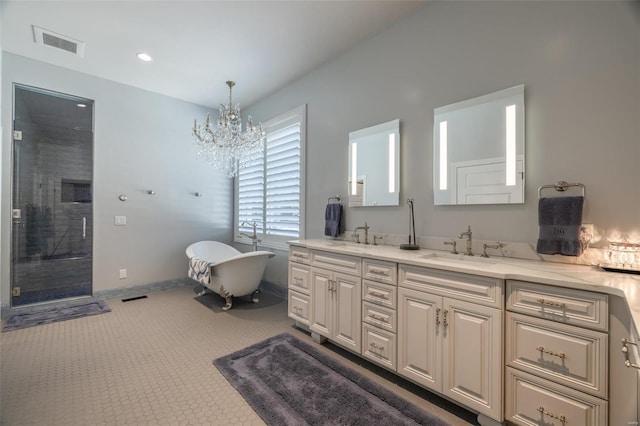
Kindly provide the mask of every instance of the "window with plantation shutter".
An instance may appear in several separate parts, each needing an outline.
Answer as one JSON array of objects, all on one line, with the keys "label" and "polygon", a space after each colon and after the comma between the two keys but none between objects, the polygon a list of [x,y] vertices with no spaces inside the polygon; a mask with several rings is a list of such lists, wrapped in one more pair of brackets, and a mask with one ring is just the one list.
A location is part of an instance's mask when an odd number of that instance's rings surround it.
[{"label": "window with plantation shutter", "polygon": [[262,124],[268,134],[264,152],[251,165],[240,170],[236,179],[236,242],[251,244],[251,240],[245,234],[252,235],[254,222],[261,245],[274,248],[286,249],[286,241],[304,238],[303,225],[304,199],[303,195],[305,116],[306,109],[304,105]]}]

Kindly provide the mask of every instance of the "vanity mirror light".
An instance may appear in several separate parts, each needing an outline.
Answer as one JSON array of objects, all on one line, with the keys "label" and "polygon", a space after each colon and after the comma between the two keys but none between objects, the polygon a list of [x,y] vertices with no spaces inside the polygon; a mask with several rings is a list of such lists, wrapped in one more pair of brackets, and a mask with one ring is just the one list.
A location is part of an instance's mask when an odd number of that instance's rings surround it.
[{"label": "vanity mirror light", "polygon": [[399,206],[399,145],[400,141],[399,118],[388,122],[349,133],[349,141],[348,154],[349,160],[348,183],[348,207],[371,206]]},{"label": "vanity mirror light", "polygon": [[482,96],[434,109],[434,205],[497,204],[524,204],[524,149],[525,145],[524,128],[524,84]]}]

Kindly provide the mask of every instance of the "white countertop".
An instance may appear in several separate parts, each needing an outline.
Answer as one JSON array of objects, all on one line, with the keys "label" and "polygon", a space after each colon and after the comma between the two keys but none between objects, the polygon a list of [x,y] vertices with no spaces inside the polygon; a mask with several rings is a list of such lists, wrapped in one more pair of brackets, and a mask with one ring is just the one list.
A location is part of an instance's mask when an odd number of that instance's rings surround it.
[{"label": "white countertop", "polygon": [[478,256],[453,255],[447,252],[427,249],[413,250],[400,250],[397,246],[383,245],[367,245],[338,240],[309,239],[288,242],[292,245],[333,252],[338,254],[349,255],[426,267],[503,279],[511,279],[536,282],[551,285],[599,292],[621,297],[626,301],[636,332],[636,340],[640,338],[640,275],[606,272],[595,266],[575,265],[551,262],[500,257],[485,258]]}]

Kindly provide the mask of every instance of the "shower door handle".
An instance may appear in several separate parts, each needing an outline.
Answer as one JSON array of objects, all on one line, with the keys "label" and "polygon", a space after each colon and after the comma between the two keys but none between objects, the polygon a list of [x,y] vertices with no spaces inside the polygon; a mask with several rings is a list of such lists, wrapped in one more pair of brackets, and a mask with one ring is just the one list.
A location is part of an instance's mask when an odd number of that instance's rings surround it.
[{"label": "shower door handle", "polygon": [[83,240],[86,239],[86,217],[83,217],[82,220],[82,238]]}]

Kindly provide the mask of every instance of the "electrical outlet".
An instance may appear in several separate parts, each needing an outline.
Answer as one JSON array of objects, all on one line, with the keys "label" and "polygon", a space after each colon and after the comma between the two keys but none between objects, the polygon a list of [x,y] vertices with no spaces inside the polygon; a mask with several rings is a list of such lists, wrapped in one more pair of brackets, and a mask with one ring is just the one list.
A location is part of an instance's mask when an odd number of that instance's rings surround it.
[{"label": "electrical outlet", "polygon": [[114,225],[119,226],[124,226],[127,224],[126,217],[127,216],[115,216],[114,219]]},{"label": "electrical outlet", "polygon": [[119,272],[119,278],[122,279],[126,279],[127,277],[127,270],[125,269],[120,269]]}]

